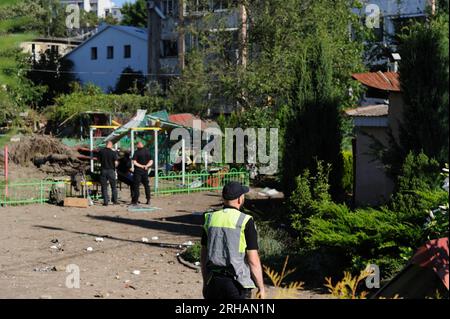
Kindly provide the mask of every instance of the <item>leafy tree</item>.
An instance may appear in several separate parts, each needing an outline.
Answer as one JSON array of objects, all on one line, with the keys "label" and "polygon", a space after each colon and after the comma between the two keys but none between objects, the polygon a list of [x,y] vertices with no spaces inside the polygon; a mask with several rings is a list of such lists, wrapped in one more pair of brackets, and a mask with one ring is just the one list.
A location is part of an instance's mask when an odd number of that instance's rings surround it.
[{"label": "leafy tree", "polygon": [[417,154],[422,151],[428,156],[436,159],[441,163],[448,161],[449,151],[449,54],[449,27],[443,18],[433,19],[429,24],[420,24],[413,27],[403,41],[399,51],[402,57],[400,68],[400,79],[405,103],[404,120],[401,126],[400,145],[404,150],[403,154],[413,151]]},{"label": "leafy tree", "polygon": [[123,71],[116,85],[114,92],[114,94],[121,94],[128,93],[139,94],[143,94],[145,87],[146,82],[146,78],[143,76],[142,72],[135,71],[130,67],[126,67]]},{"label": "leafy tree", "polygon": [[187,64],[180,78],[173,81],[169,91],[169,98],[174,104],[175,110],[178,112],[188,112],[196,114],[196,115],[205,114],[209,107],[208,94],[210,91],[207,82],[209,78],[204,64],[202,55],[197,51],[192,51],[187,58]]},{"label": "leafy tree", "polygon": [[138,0],[134,3],[128,3],[128,2],[124,4],[121,11],[123,16],[122,25],[125,25],[139,27],[147,27],[147,7],[146,0]]},{"label": "leafy tree", "polygon": [[26,77],[38,86],[45,86],[47,89],[43,96],[40,107],[51,105],[56,97],[61,94],[66,94],[70,92],[70,83],[76,80],[74,76],[71,72],[73,65],[71,61],[61,57],[58,53],[48,50],[44,53],[40,54],[39,58],[35,60],[31,57],[29,61],[30,69],[26,74]]}]

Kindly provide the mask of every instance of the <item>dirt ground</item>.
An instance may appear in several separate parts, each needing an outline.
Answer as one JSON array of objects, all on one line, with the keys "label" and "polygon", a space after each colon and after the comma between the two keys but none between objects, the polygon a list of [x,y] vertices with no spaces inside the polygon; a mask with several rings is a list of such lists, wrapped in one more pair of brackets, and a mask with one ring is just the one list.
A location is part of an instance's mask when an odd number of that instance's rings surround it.
[{"label": "dirt ground", "polygon": [[[200,273],[179,263],[176,256],[181,250],[178,246],[188,241],[199,241],[201,233],[201,217],[196,214],[221,205],[220,195],[216,193],[200,193],[194,194],[155,198],[151,205],[162,209],[151,212],[129,212],[126,205],[104,207],[99,205],[87,209],[67,208],[48,205],[38,205],[18,207],[0,207],[0,298],[73,298],[77,299],[94,298],[183,299],[202,298],[202,281]],[[80,289],[71,289],[66,287],[66,267],[73,264],[80,268]],[[324,298],[312,292],[303,291],[302,298]],[[96,237],[102,237],[104,242],[96,242]],[[142,241],[142,237],[149,238],[148,243]],[[92,247],[92,252],[87,251],[87,247]],[[141,274],[132,274],[137,269]]]}]

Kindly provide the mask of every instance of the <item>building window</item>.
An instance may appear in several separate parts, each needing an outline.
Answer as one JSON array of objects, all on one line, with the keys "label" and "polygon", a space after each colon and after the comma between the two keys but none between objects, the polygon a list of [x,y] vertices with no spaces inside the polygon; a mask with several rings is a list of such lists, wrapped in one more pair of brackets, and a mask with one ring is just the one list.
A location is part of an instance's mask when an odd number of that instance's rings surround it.
[{"label": "building window", "polygon": [[209,7],[208,2],[204,0],[193,0],[186,3],[186,12],[194,13],[197,12],[203,12],[208,11]]},{"label": "building window", "polygon": [[173,16],[176,10],[176,0],[163,0],[161,4],[162,6],[162,10],[165,16]]},{"label": "building window", "polygon": [[91,50],[91,60],[97,60],[98,58],[97,47],[92,47]]},{"label": "building window", "polygon": [[231,6],[231,0],[213,0],[213,10],[216,11],[226,10],[230,8]]},{"label": "building window", "polygon": [[163,40],[162,43],[162,48],[161,57],[164,58],[177,57],[178,55],[178,45],[177,41],[169,40]]},{"label": "building window", "polygon": [[131,45],[125,45],[124,48],[124,57],[125,59],[130,58],[131,58]]},{"label": "building window", "polygon": [[114,57],[114,47],[112,46],[108,46],[107,49],[107,59],[113,59]]}]

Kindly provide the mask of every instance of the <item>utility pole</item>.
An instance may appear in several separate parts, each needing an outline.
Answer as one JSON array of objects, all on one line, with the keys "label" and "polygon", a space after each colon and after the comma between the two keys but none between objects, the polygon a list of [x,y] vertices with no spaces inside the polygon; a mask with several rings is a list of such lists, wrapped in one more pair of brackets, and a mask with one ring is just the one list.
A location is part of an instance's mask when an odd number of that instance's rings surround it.
[{"label": "utility pole", "polygon": [[155,83],[159,81],[160,77],[160,73],[161,65],[160,67],[161,45],[161,34],[162,22],[161,24],[162,14],[160,9],[161,7],[161,0],[148,0],[147,2],[148,22],[147,20],[148,30],[148,67],[149,81]]},{"label": "utility pole", "polygon": [[179,0],[178,3],[178,48],[179,68],[181,72],[185,67],[185,57],[186,49],[185,40],[184,9],[184,0]]}]

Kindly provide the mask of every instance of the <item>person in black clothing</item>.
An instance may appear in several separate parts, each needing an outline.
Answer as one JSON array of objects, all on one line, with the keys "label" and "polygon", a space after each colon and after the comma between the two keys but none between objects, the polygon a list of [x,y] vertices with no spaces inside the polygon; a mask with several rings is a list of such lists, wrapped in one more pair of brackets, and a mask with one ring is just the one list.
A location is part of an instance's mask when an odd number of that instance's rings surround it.
[{"label": "person in black clothing", "polygon": [[112,202],[117,205],[118,201],[117,184],[116,177],[116,168],[118,164],[118,155],[113,149],[113,142],[108,142],[105,148],[99,151],[98,156],[101,166],[101,174],[100,178],[102,194],[104,203],[102,204],[107,207],[109,203],[108,186],[108,181],[110,185],[112,193]]},{"label": "person in black clothing", "polygon": [[117,168],[118,176],[118,180],[124,183],[130,187],[130,190],[131,198],[133,198],[133,193],[134,189],[133,182],[132,163],[130,153],[129,151],[125,152],[123,157],[120,158],[119,163]]},{"label": "person in black clothing", "polygon": [[138,150],[135,153],[133,157],[134,170],[133,181],[134,190],[133,191],[132,205],[138,205],[140,193],[139,189],[141,183],[144,185],[147,202],[145,203],[148,205],[150,204],[151,196],[149,181],[148,170],[153,164],[153,160],[151,160],[151,156],[149,150],[144,148],[143,143],[139,142],[137,145]]}]

